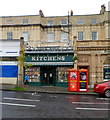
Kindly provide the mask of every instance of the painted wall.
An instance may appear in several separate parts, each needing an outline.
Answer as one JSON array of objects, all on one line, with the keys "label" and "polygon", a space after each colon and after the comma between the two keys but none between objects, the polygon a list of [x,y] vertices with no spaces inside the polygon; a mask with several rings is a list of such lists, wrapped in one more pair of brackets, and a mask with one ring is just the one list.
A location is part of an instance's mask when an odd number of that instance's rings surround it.
[{"label": "painted wall", "polygon": [[0,49],[0,57],[10,57],[8,56],[13,57],[17,56],[15,57],[19,56],[20,46],[20,41],[18,40],[0,40],[0,46],[1,44]]}]

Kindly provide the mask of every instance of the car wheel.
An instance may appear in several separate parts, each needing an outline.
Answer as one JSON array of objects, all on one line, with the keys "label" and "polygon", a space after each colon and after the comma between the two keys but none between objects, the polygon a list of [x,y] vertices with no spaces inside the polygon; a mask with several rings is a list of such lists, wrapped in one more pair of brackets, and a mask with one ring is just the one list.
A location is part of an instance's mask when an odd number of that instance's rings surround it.
[{"label": "car wheel", "polygon": [[109,89],[105,91],[104,94],[105,97],[110,97],[110,90]]}]

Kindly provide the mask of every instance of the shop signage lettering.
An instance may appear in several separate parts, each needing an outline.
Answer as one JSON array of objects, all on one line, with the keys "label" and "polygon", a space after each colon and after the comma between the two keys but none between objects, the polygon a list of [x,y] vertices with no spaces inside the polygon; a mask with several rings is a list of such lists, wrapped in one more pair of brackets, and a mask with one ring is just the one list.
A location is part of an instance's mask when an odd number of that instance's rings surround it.
[{"label": "shop signage lettering", "polygon": [[26,55],[26,62],[73,62],[73,58],[72,60],[73,56],[73,54],[65,54],[61,53],[63,54],[43,54],[29,55],[30,54]]},{"label": "shop signage lettering", "polygon": [[65,56],[37,56],[39,57],[33,56],[32,59],[32,61],[65,61]]}]

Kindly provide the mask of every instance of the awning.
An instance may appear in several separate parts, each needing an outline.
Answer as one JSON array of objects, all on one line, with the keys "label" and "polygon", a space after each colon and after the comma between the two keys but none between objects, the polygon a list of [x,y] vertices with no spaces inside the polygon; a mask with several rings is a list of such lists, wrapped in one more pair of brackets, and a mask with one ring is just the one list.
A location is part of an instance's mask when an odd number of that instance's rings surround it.
[{"label": "awning", "polygon": [[41,66],[46,65],[54,65],[52,66],[61,65],[73,65],[75,63],[73,62],[25,62],[28,64],[37,65]]}]

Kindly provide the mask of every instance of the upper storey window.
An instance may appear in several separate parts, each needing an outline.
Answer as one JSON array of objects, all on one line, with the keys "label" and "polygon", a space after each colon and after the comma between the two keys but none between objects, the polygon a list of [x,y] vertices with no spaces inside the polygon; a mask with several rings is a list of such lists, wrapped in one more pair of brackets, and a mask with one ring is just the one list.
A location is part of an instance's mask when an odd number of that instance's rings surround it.
[{"label": "upper storey window", "polygon": [[23,39],[24,37],[24,42],[28,42],[29,38],[29,33],[27,32],[23,32],[22,35]]},{"label": "upper storey window", "polygon": [[68,34],[63,32],[61,34],[61,42],[67,42],[68,38]]},{"label": "upper storey window", "polygon": [[55,23],[51,20],[48,21],[48,26],[53,26],[54,24]]},{"label": "upper storey window", "polygon": [[83,25],[84,24],[84,20],[82,19],[78,19],[77,24],[79,25]]},{"label": "upper storey window", "polygon": [[23,25],[27,25],[28,23],[28,19],[23,19]]},{"label": "upper storey window", "polygon": [[98,38],[98,33],[94,31],[90,34],[92,34],[92,40],[97,40]]},{"label": "upper storey window", "polygon": [[54,34],[52,33],[48,33],[47,38],[47,42],[54,42]]},{"label": "upper storey window", "polygon": [[78,40],[83,40],[84,39],[84,35],[83,32],[78,32]]},{"label": "upper storey window", "polygon": [[13,23],[13,20],[7,20],[7,24],[10,25],[14,24]]},{"label": "upper storey window", "polygon": [[7,35],[7,39],[9,40],[13,39],[13,33],[12,32],[8,32]]},{"label": "upper storey window", "polygon": [[61,20],[61,25],[67,25],[68,23],[68,21],[66,20]]},{"label": "upper storey window", "polygon": [[97,19],[93,18],[95,19],[91,19],[91,24],[97,24]]}]

